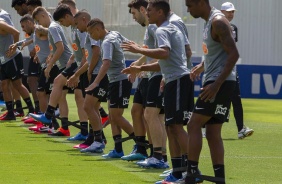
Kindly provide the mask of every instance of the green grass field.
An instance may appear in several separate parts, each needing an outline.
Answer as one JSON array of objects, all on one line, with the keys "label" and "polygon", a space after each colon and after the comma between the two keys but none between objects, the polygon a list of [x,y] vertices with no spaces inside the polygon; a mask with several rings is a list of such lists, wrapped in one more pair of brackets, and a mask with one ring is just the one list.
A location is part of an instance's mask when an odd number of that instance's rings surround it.
[{"label": "green grass field", "polygon": [[[19,119],[15,122],[0,122],[0,129],[1,142],[0,149],[0,183],[7,184],[67,184],[93,183],[96,184],[134,184],[153,183],[160,179],[158,175],[164,170],[149,169],[149,170],[139,168],[135,163],[118,160],[104,160],[100,155],[86,154],[82,154],[77,150],[72,148],[76,143],[66,141],[66,138],[53,138],[49,137],[45,134],[35,134],[27,129]],[[226,181],[230,184],[256,184],[273,183],[278,184],[282,183],[282,148],[281,144],[282,136],[282,100],[268,100],[244,99],[243,101],[245,120],[245,124],[256,131],[252,136],[242,140],[237,140],[237,131],[234,119],[232,113],[230,122],[225,124],[223,130],[222,135],[224,139],[225,149]],[[213,175],[213,173],[207,144],[205,140],[200,162],[200,168],[203,174],[208,175]],[[68,99],[70,110],[69,120],[77,120],[77,116],[74,99],[73,95],[69,95]],[[110,125],[105,130],[108,141],[105,151],[106,152],[113,148]],[[131,152],[133,141],[128,141],[123,146],[126,154]],[[125,110],[125,117],[131,121],[130,110]],[[78,129],[71,127],[71,134],[74,135],[78,132]]]}]

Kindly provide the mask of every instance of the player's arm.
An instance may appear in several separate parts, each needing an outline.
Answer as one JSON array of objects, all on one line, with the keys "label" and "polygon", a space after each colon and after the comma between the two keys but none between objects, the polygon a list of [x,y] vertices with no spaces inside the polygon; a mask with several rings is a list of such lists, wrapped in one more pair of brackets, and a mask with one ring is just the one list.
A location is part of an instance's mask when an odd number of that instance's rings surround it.
[{"label": "player's arm", "polygon": [[148,57],[154,58],[157,59],[167,59],[169,56],[169,49],[168,47],[164,47],[153,49],[143,48],[139,46],[139,45],[134,42],[130,41],[131,42],[125,42],[120,46],[122,47],[124,51],[128,51],[134,53],[139,53]]},{"label": "player's arm", "polygon": [[141,72],[142,71],[160,71],[160,67],[158,63],[159,62],[156,62],[152,63],[139,66],[131,66],[122,70],[122,73],[127,74],[136,74]]},{"label": "player's arm", "polygon": [[90,64],[88,70],[88,74],[92,74],[92,73],[94,69],[97,64],[100,57],[100,47],[93,45],[92,46],[92,53],[93,53]]},{"label": "player's arm", "polygon": [[190,45],[185,45],[186,56],[188,60],[189,59],[192,57],[192,51]]},{"label": "player's arm", "polygon": [[215,34],[217,35],[218,39],[222,45],[228,56],[227,59],[227,61],[223,69],[223,70],[216,80],[215,83],[216,83],[221,86],[221,85],[226,79],[229,75],[234,67],[239,57],[239,53],[236,46],[235,42],[231,34],[231,32],[229,23],[226,18],[221,17],[219,18],[214,20],[212,24],[214,31]]},{"label": "player's arm", "polygon": [[131,66],[135,65],[133,66],[139,66],[145,63],[146,61],[146,56],[142,55],[144,56],[142,56],[137,60],[131,64]]},{"label": "player's arm", "polygon": [[45,76],[47,77],[50,77],[49,74],[50,71],[57,60],[59,60],[59,59],[63,53],[64,51],[64,46],[62,41],[57,42],[55,44],[57,49],[56,50],[53,54],[49,61],[47,65],[47,67],[44,72],[45,72]]},{"label": "player's arm", "polygon": [[[11,34],[13,36],[14,42],[15,43],[19,41],[19,37],[20,33],[17,29],[12,26],[8,25],[6,22],[2,21],[0,21],[0,26],[1,32],[5,33],[6,34]],[[9,57],[10,57],[15,54],[17,47],[13,47],[12,49],[10,46],[9,51],[6,52],[6,56]]]},{"label": "player's arm", "polygon": [[48,34],[48,28],[46,28],[41,25],[36,25],[35,27],[35,31],[42,36],[47,36]]},{"label": "player's arm", "polygon": [[96,78],[95,79],[92,84],[89,85],[86,89],[86,91],[90,91],[92,90],[99,85],[100,81],[102,80],[107,73],[108,70],[110,66],[110,62],[112,62],[108,59],[104,59],[103,62],[103,63]]}]

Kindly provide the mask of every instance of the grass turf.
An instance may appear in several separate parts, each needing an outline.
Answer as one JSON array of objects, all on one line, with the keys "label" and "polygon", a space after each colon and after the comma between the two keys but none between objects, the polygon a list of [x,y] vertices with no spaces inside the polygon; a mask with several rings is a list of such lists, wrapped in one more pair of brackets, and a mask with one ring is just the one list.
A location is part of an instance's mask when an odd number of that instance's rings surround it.
[{"label": "grass turf", "polygon": [[[53,138],[49,137],[45,134],[35,134],[28,130],[19,119],[13,122],[0,122],[0,129],[1,142],[0,151],[0,183],[42,184],[46,183],[63,184],[85,183],[122,184],[132,183],[136,184],[147,183],[153,183],[161,178],[157,176],[164,170],[148,169],[144,169],[137,167],[135,163],[118,160],[105,160],[98,154],[83,154],[71,147],[77,143],[66,141],[66,138]],[[232,113],[230,122],[225,124],[223,128],[222,135],[224,140],[225,148],[226,179],[227,183],[234,184],[246,183],[251,184],[270,183],[282,183],[282,177],[281,171],[282,159],[281,153],[282,149],[280,142],[282,138],[281,130],[282,128],[282,100],[269,100],[243,99],[245,124],[255,130],[254,135],[243,140],[237,140],[237,130]],[[200,161],[200,168],[203,174],[208,175],[213,175],[208,147],[205,139]],[[73,94],[68,96],[70,112],[69,120],[77,120],[77,116]],[[113,146],[110,125],[104,130],[108,140],[105,152],[107,153]],[[133,141],[129,141],[123,144],[125,154],[130,153],[133,145]],[[125,110],[125,117],[131,121],[130,110]],[[71,134],[74,135],[78,132],[78,129],[71,127]]]}]

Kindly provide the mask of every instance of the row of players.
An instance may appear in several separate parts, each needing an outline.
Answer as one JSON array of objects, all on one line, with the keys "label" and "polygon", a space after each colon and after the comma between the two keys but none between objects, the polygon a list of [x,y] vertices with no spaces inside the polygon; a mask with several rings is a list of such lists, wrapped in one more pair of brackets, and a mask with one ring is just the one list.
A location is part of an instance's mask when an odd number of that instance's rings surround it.
[{"label": "row of players", "polygon": [[[12,80],[14,85],[15,78],[9,78],[7,70],[13,62],[16,74],[22,66],[22,57],[17,49],[18,45],[23,47],[34,43],[36,54],[35,61],[39,63],[42,69],[39,79],[37,91],[40,109],[44,114],[33,114],[34,110],[31,101],[20,93],[27,103],[31,117],[45,124],[51,124],[55,109],[59,103],[62,127],[51,135],[62,136],[69,135],[68,122],[68,112],[66,96],[69,87],[75,89],[75,93],[79,118],[84,129],[89,119],[92,128],[85,142],[78,146],[82,152],[92,152],[101,153],[105,147],[102,128],[102,124],[99,111],[101,102],[108,100],[109,104],[109,120],[111,124],[115,148],[103,157],[108,158],[122,158],[126,160],[144,160],[137,163],[144,167],[167,168],[166,141],[168,136],[172,166],[175,170],[166,177],[164,181],[176,181],[182,178],[182,172],[179,168],[188,166],[188,173],[200,173],[198,168],[191,168],[191,164],[196,165],[197,158],[190,157],[187,132],[183,128],[190,118],[191,131],[193,127],[193,119],[207,125],[207,136],[209,142],[220,134],[222,123],[226,120],[229,113],[230,101],[235,85],[233,71],[230,75],[225,72],[225,76],[216,90],[205,87],[194,109],[194,93],[193,82],[203,70],[204,62],[192,69],[191,58],[191,52],[187,30],[182,20],[170,10],[169,2],[165,0],[157,0],[148,2],[144,0],[131,1],[128,6],[134,19],[143,26],[147,27],[142,47],[122,36],[119,32],[106,30],[102,21],[96,18],[91,20],[90,14],[86,11],[78,11],[75,2],[70,0],[62,0],[52,16],[39,4],[31,10],[32,16],[27,14],[22,17],[20,22],[24,31],[33,37],[28,41],[11,44],[4,58],[1,69],[2,81],[7,79]],[[132,111],[133,127],[123,116],[124,109],[128,107],[129,100],[132,83],[136,77],[142,71],[142,78],[135,93]],[[217,80],[214,74],[222,72],[223,68],[219,67],[226,59],[226,55],[219,55],[215,62],[217,66],[212,66],[212,70],[206,71],[205,86]],[[123,155],[121,130],[125,131],[136,143],[136,151],[127,156]],[[128,67],[130,68],[125,68],[124,50],[145,55]],[[224,167],[222,158],[220,154],[214,156],[215,177],[224,178]],[[71,26],[72,30],[71,36],[73,52],[69,49],[62,27],[52,20],[52,17],[62,25],[67,27]],[[208,55],[213,52],[220,53],[223,49],[219,45],[213,50],[209,45],[210,39],[203,46],[206,57],[205,62],[212,56]],[[1,17],[6,17],[3,20],[10,31],[16,31],[8,20],[9,15],[1,9]],[[214,16],[222,16],[221,12],[211,7],[205,0],[205,8],[210,7],[211,15],[210,23]],[[153,149],[151,157],[147,158],[146,130]],[[221,138],[209,146],[215,152],[222,151],[218,144],[222,142]],[[13,110],[5,98],[7,90],[3,90],[8,112],[6,119],[12,114]],[[200,177],[188,177],[186,182],[193,183],[202,181]],[[73,139],[77,139],[87,134],[82,127],[82,132]],[[204,114],[204,119],[197,119],[195,114]],[[237,51],[236,46],[230,41],[235,53]],[[4,41],[13,42],[11,36]],[[85,84],[86,79],[90,79],[90,85]],[[187,159],[188,152],[190,161],[190,168]],[[188,9],[191,2],[187,1]],[[215,99],[215,93],[220,91]],[[226,34],[227,39],[232,35]],[[28,0],[29,4],[35,0]],[[14,37],[15,41],[19,39]],[[206,65],[210,65],[207,61]]]}]

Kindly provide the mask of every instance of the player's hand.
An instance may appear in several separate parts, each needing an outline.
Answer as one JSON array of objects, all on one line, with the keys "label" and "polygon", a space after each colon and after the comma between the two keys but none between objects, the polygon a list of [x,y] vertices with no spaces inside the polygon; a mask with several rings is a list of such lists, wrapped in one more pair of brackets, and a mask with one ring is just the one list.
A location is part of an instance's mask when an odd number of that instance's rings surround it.
[{"label": "player's hand", "polygon": [[121,48],[125,51],[128,51],[134,53],[138,53],[140,48],[142,47],[136,43],[132,41],[127,41],[129,42],[124,42],[121,44]]},{"label": "player's hand", "polygon": [[71,88],[76,88],[78,85],[79,81],[79,77],[78,77],[74,75],[72,75],[67,81],[67,86]]},{"label": "player's hand", "polygon": [[9,46],[9,49],[6,53],[6,57],[8,57],[8,58],[13,56],[16,52],[17,48],[17,45],[15,44],[13,44]]},{"label": "player's hand", "polygon": [[141,67],[139,66],[132,66],[128,67],[122,70],[121,73],[126,74],[136,74],[140,72],[141,72]]},{"label": "player's hand", "polygon": [[219,85],[215,82],[213,83],[212,83],[202,88],[201,87],[201,92],[199,96],[201,99],[202,100],[206,102],[210,101],[211,103],[215,98],[217,93],[220,87],[220,85]]},{"label": "player's hand", "polygon": [[128,76],[128,80],[132,83],[134,83],[136,78],[136,75],[134,74],[129,74]]},{"label": "player's hand", "polygon": [[50,72],[52,68],[53,67],[48,64],[45,70],[44,69],[44,74],[46,78],[49,78],[50,76]]},{"label": "player's hand", "polygon": [[37,55],[35,55],[33,61],[33,62],[37,64],[38,62],[39,64],[39,60]]},{"label": "player's hand", "polygon": [[192,68],[190,75],[190,79],[193,81],[195,81],[200,80],[200,76],[201,74],[204,70],[204,68],[202,64],[201,63]]},{"label": "player's hand", "polygon": [[165,85],[165,81],[164,78],[163,78],[160,83],[160,91],[163,92],[164,90]]},{"label": "player's hand", "polygon": [[98,84],[94,82],[88,86],[85,90],[87,93],[87,91],[91,91],[97,87],[98,85]]}]

